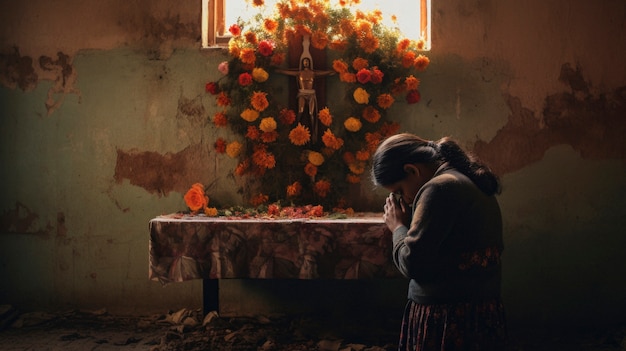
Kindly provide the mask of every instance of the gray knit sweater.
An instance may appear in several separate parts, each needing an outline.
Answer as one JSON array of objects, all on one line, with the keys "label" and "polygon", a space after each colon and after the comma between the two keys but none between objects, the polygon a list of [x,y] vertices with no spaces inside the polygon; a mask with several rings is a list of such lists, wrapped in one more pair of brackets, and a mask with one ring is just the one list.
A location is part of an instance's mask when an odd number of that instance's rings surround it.
[{"label": "gray knit sweater", "polygon": [[414,199],[412,220],[409,228],[402,226],[396,229],[393,234],[393,259],[400,272],[410,280],[408,298],[420,304],[432,304],[466,302],[475,302],[500,297],[501,271],[500,255],[503,249],[501,212],[495,196],[487,196],[467,177],[454,169],[444,164],[437,170],[432,179],[421,188]]}]

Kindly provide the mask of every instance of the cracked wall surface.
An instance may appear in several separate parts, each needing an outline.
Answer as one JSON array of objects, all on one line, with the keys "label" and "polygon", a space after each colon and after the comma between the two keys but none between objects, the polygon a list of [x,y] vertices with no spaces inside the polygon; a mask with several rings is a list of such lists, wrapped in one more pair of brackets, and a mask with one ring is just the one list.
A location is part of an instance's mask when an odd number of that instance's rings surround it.
[{"label": "cracked wall surface", "polygon": [[[0,299],[29,307],[71,306],[145,311],[199,305],[200,283],[192,282],[164,288],[147,280],[147,222],[154,216],[184,209],[183,194],[193,182],[211,184],[211,199],[231,204],[241,200],[229,171],[235,161],[214,154],[213,143],[227,132],[213,128],[209,119],[218,109],[204,90],[204,83],[220,78],[215,66],[227,57],[223,51],[200,51],[200,2],[153,0],[84,2],[79,0],[37,1],[1,3],[0,10],[0,276],[4,276]],[[617,278],[626,274],[618,248],[624,246],[626,183],[625,144],[626,118],[626,2],[610,0],[595,3],[581,0],[531,1],[470,0],[461,2],[434,2],[431,65],[421,78],[422,100],[418,105],[392,107],[404,130],[434,139],[450,135],[489,164],[503,179],[504,191],[500,198],[506,229],[505,293],[513,321],[556,324],[558,320],[615,321],[624,308],[625,282]],[[263,308],[263,297],[242,303],[242,299],[254,290],[253,283],[224,282],[227,311],[253,313]],[[377,212],[383,194],[365,184],[360,194],[364,205]],[[577,305],[590,299],[600,302],[576,312]],[[340,89],[331,83],[327,90],[330,97]],[[541,283],[529,297],[527,285]],[[585,272],[584,285],[575,272]],[[546,311],[538,315],[527,312],[536,309]]]}]

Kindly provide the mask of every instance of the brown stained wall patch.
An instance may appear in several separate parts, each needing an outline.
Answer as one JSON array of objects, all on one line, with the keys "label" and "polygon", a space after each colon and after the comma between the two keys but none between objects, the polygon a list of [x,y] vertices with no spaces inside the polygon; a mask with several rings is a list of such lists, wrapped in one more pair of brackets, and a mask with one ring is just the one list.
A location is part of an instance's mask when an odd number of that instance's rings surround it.
[{"label": "brown stained wall patch", "polygon": [[76,76],[76,72],[72,65],[71,58],[62,52],[58,52],[56,60],[46,56],[41,56],[39,60],[39,64],[45,75],[45,78],[52,80],[54,84],[48,92],[48,97],[45,103],[48,111],[48,116],[61,105],[66,95],[71,93],[80,96],[80,92],[75,88]]},{"label": "brown stained wall patch", "polygon": [[31,91],[36,87],[38,80],[38,76],[33,67],[33,61],[31,57],[25,56],[21,56],[18,48],[14,47],[12,51],[7,53],[0,53],[0,83],[3,85],[13,89],[18,88],[24,91]]},{"label": "brown stained wall patch", "polygon": [[160,154],[156,152],[130,150],[132,151],[117,150],[117,159],[114,178],[117,183],[121,183],[124,179],[128,179],[132,185],[140,186],[151,193],[156,193],[160,195],[167,195],[170,191],[186,192],[193,183],[207,181],[201,177],[211,177],[210,165],[215,163],[209,159],[209,152],[203,145],[197,144],[188,147],[177,153]]},{"label": "brown stained wall patch", "polygon": [[47,238],[54,229],[49,223],[45,228],[38,228],[34,226],[39,218],[38,214],[32,211],[22,203],[17,202],[14,209],[10,210],[7,210],[0,214],[0,233],[26,234],[43,236]]},{"label": "brown stained wall patch", "polygon": [[591,94],[590,84],[584,80],[581,67],[574,69],[567,62],[562,68],[559,80],[569,86],[570,90],[547,96],[541,120],[535,117],[532,111],[524,108],[518,98],[510,96],[505,97],[512,112],[507,123],[490,142],[479,141],[474,144],[474,152],[484,161],[491,166],[496,173],[502,175],[516,171],[542,159],[545,152],[551,147],[564,144],[572,146],[583,158],[596,159],[626,159],[626,109],[626,86],[620,87],[613,91],[595,96]]}]

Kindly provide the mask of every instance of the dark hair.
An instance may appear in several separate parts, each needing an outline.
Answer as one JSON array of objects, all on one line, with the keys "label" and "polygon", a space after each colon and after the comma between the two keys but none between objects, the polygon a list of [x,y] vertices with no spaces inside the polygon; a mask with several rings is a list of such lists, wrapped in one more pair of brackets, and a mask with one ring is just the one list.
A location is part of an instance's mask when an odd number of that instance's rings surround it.
[{"label": "dark hair", "polygon": [[371,174],[374,184],[378,186],[384,186],[393,184],[405,178],[407,174],[404,170],[404,165],[418,163],[434,163],[445,162],[472,180],[480,190],[489,195],[498,194],[501,190],[499,178],[483,163],[470,153],[465,152],[455,141],[447,136],[437,141],[429,141],[412,134],[403,133],[389,137],[381,143],[372,158],[372,169]]}]

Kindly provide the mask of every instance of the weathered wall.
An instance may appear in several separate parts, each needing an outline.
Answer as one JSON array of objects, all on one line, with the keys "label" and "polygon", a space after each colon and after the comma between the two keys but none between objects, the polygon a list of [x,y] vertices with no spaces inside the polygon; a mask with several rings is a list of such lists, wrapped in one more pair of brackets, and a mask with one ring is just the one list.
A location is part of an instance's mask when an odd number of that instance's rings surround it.
[{"label": "weathered wall", "polygon": [[[182,194],[192,182],[216,183],[214,197],[236,203],[235,187],[224,171],[233,165],[213,153],[215,133],[206,119],[217,109],[204,91],[204,83],[217,78],[216,66],[224,57],[221,51],[199,51],[200,1],[176,2],[161,0],[83,2],[79,0],[2,2],[0,15],[0,302],[31,308],[101,308],[141,312],[199,306],[201,289],[198,281],[164,287],[147,280],[147,221],[156,215],[184,209]],[[623,229],[626,224],[626,118],[626,3],[620,0],[593,2],[580,0],[520,1],[473,0],[460,2],[434,1],[433,17],[433,46],[430,69],[422,76],[422,103],[410,107],[395,106],[404,129],[432,139],[451,134],[479,155],[503,176],[504,191],[500,199],[504,214],[506,234],[504,293],[513,324],[572,324],[591,325],[625,320],[626,270],[621,251],[626,245]],[[225,281],[225,309],[233,313],[264,309],[257,302],[270,301],[265,310],[281,310],[280,300],[261,294],[255,299],[247,299],[264,288],[245,281]],[[403,300],[404,283],[391,285],[389,295]],[[368,195],[365,202],[377,205],[379,198]]]}]

